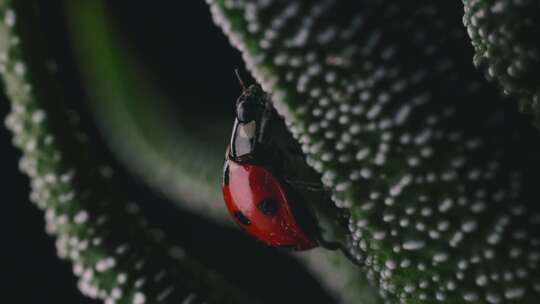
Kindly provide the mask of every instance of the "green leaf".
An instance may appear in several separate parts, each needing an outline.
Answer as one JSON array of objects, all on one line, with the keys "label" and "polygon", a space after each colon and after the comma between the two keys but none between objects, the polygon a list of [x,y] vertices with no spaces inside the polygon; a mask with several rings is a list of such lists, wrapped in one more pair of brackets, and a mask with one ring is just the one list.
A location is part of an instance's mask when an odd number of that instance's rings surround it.
[{"label": "green leaf", "polygon": [[347,303],[374,304],[383,303],[376,290],[367,280],[364,273],[360,272],[351,261],[337,251],[321,250],[311,250],[306,252],[298,253],[299,257],[319,280],[324,283],[328,291],[332,293],[337,302],[343,304]]},{"label": "green leaf", "polygon": [[466,34],[460,22],[462,13],[460,3],[424,1],[407,2],[385,1],[267,1],[209,0],[214,19],[237,48],[242,51],[247,66],[266,91],[272,93],[274,104],[303,148],[309,164],[322,174],[323,183],[333,189],[332,198],[336,205],[350,211],[348,253],[389,303],[536,303],[540,292],[540,276],[538,265],[540,255],[538,190],[532,181],[538,178],[538,161],[534,156],[538,151],[537,135],[485,85],[470,63]]},{"label": "green leaf", "polygon": [[23,155],[20,162],[20,169],[29,176],[32,190],[30,199],[44,210],[47,223],[47,231],[56,236],[58,255],[73,262],[73,271],[79,278],[78,286],[85,295],[104,300],[108,303],[174,303],[185,302],[196,303],[253,302],[248,300],[215,273],[207,269],[166,240],[161,232],[151,228],[134,203],[128,203],[111,177],[111,169],[93,154],[87,136],[77,124],[78,120],[75,113],[68,110],[71,105],[55,72],[47,39],[40,30],[40,12],[36,1],[2,1],[0,5],[0,37],[1,71],[7,94],[11,101],[12,111],[5,122],[13,132],[15,145],[21,149]]},{"label": "green leaf", "polygon": [[[126,166],[151,185],[171,197],[182,206],[196,211],[200,214],[229,223],[225,208],[215,208],[222,205],[222,195],[220,189],[223,157],[230,130],[230,121],[224,119],[208,122],[200,119],[201,113],[192,113],[186,108],[178,118],[167,106],[173,104],[158,88],[154,79],[149,78],[121,36],[116,30],[101,1],[65,1],[66,11],[72,39],[90,99],[90,104],[98,123],[113,149]],[[177,107],[190,107],[188,102],[180,103],[176,102]]]},{"label": "green leaf", "polygon": [[538,38],[540,34],[540,3],[536,1],[480,0],[462,0],[466,11],[463,20],[475,50],[474,61],[475,65],[485,71],[487,78],[496,81],[505,93],[512,96],[517,100],[522,111],[533,115],[534,124],[539,125],[540,113],[540,56],[540,44]]},{"label": "green leaf", "polygon": [[[113,21],[98,1],[68,2],[66,10],[74,44],[92,101],[92,106],[96,117],[114,150],[129,168],[134,168],[138,175],[170,196],[177,199],[180,206],[187,207],[201,215],[210,216],[221,223],[231,224],[230,217],[223,205],[219,186],[224,147],[228,138],[232,122],[214,121],[201,120],[201,113],[193,113],[193,109],[185,109],[183,117],[171,117],[170,112],[162,106],[171,102],[158,91],[156,84],[145,76],[144,70],[123,41],[120,33],[116,32]],[[345,259],[337,252],[324,252],[320,250],[314,250],[307,254],[293,255],[307,265],[323,284],[343,303],[357,303],[361,298],[363,303],[379,303],[375,290],[368,285],[365,278],[355,271],[351,263]],[[211,128],[210,133],[201,135],[200,124]],[[197,139],[202,137],[208,139],[203,142]],[[103,74],[110,75],[106,79]],[[329,269],[334,273],[329,275]]]}]

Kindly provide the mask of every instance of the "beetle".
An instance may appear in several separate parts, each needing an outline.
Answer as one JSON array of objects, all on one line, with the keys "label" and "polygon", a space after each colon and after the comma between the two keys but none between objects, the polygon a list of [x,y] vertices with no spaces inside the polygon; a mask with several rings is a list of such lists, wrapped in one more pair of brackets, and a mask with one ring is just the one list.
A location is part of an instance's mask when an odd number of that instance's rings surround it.
[{"label": "beetle", "polygon": [[263,92],[260,86],[253,84],[246,88],[236,70],[237,76],[243,90],[236,102],[235,118],[230,143],[227,149],[223,175],[223,182],[222,187],[224,199],[228,210],[236,222],[242,229],[270,246],[291,248],[297,250],[307,250],[320,245],[316,239],[317,229],[312,215],[306,207],[302,197],[296,189],[294,183],[287,178],[286,173],[288,164],[283,161],[286,159],[283,145],[279,141],[277,134],[279,127],[284,123],[278,124],[280,118],[270,102],[270,95]]}]

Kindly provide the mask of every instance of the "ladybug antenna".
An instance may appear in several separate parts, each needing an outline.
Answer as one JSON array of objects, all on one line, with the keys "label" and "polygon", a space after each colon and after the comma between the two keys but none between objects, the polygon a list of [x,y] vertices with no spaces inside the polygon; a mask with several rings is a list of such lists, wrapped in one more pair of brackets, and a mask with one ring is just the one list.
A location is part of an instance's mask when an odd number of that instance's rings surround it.
[{"label": "ladybug antenna", "polygon": [[239,73],[238,69],[235,69],[235,74],[238,80],[243,91],[246,91],[246,87]]}]

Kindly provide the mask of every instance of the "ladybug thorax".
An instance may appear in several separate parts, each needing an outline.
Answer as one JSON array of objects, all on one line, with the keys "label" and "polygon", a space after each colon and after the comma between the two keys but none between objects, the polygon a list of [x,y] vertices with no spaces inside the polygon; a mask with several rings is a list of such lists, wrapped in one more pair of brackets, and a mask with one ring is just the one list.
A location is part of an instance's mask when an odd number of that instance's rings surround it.
[{"label": "ladybug thorax", "polygon": [[296,221],[284,186],[266,167],[260,165],[239,163],[229,160],[226,165],[223,191],[227,207],[234,218],[244,230],[272,246],[291,246],[301,250],[316,246],[302,230]]},{"label": "ladybug thorax", "polygon": [[236,118],[232,133],[230,144],[230,155],[232,159],[239,161],[245,160],[247,158],[253,159],[260,149],[258,147],[263,140],[263,135],[265,131],[265,127],[272,112],[271,106],[268,102],[268,96],[257,86],[251,86],[236,100]]}]

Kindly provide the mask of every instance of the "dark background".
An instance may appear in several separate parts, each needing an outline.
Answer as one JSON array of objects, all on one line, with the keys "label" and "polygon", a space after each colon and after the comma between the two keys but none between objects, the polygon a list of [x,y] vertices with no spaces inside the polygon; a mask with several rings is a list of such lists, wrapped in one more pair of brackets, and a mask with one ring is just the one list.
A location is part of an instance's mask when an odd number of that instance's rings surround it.
[{"label": "dark background", "polygon": [[[162,228],[179,244],[189,248],[191,254],[225,274],[228,279],[255,294],[265,298],[270,302],[290,303],[307,300],[312,303],[330,303],[331,299],[299,264],[279,251],[268,249],[235,230],[228,230],[202,220],[198,216],[177,210],[170,202],[156,194],[130,175],[112,159],[94,125],[84,102],[86,98],[73,57],[59,1],[47,1],[41,8],[44,12],[43,31],[55,41],[56,55],[69,97],[82,101],[74,106],[81,112],[83,120],[98,151],[109,157],[127,194],[142,203],[144,212],[154,224]],[[208,109],[208,116],[228,112],[232,119],[233,102],[241,90],[232,71],[243,66],[239,53],[231,47],[223,34],[212,22],[208,8],[203,1],[184,1],[180,4],[166,3],[148,5],[148,1],[132,1],[116,1],[110,4],[110,11],[119,28],[147,68],[168,94],[180,98],[193,97],[193,106],[203,106]],[[53,238],[45,234],[43,213],[28,201],[28,179],[18,171],[18,161],[20,154],[11,144],[11,134],[2,126],[0,132],[0,175],[2,187],[1,211],[2,217],[2,266],[1,270],[3,297],[17,303],[96,303],[79,294],[70,264],[57,258]],[[9,102],[1,95],[0,104],[0,117],[4,118],[9,110]]]}]

